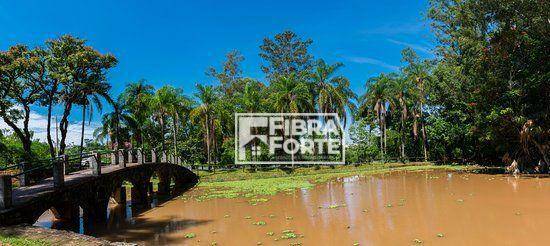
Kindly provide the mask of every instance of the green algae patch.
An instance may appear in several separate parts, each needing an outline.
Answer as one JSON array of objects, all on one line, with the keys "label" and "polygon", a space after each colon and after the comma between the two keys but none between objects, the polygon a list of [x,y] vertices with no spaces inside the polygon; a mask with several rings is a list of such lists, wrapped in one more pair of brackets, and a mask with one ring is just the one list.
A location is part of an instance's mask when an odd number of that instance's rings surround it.
[{"label": "green algae patch", "polygon": [[468,166],[444,165],[433,165],[429,163],[422,163],[422,165],[386,164],[378,163],[372,164],[355,166],[351,165],[337,166],[333,168],[326,167],[322,167],[318,169],[312,168],[298,168],[290,172],[277,169],[258,171],[237,170],[235,171],[222,171],[214,173],[210,173],[202,171],[198,172],[201,182],[198,186],[201,190],[200,194],[195,196],[195,200],[200,202],[206,200],[221,198],[228,198],[228,199],[240,197],[251,198],[248,204],[255,206],[268,201],[268,199],[260,196],[270,196],[282,192],[291,195],[298,189],[312,189],[316,184],[326,182],[336,178],[347,177],[356,175],[361,176],[365,176],[377,174],[381,174],[394,171],[417,171],[440,170],[474,170],[478,167]]},{"label": "green algae patch", "polygon": [[261,226],[267,225],[266,224],[266,222],[262,221],[259,221],[251,223],[254,225]]},{"label": "green algae patch", "polygon": [[[273,195],[283,191],[291,191],[297,189],[308,189],[313,188],[314,184],[301,178],[295,177],[286,177],[282,178],[274,178],[262,179],[244,180],[220,182],[215,182],[201,183],[199,187],[216,188],[221,188],[212,192],[208,192],[198,197],[203,200],[217,198],[233,198],[241,196],[246,197],[264,196]],[[254,198],[249,201],[252,204],[267,202],[268,198]]]}]

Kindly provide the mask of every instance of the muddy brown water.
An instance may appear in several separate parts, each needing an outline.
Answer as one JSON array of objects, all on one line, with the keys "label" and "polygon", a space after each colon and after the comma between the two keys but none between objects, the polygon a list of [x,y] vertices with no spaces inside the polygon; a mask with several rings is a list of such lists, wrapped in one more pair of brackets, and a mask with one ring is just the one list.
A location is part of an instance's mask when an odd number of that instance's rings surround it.
[{"label": "muddy brown water", "polygon": [[[446,171],[420,171],[416,172],[394,172],[386,174],[361,177],[357,176],[336,179],[317,185],[312,189],[297,190],[292,193],[281,193],[268,197],[268,201],[252,205],[249,198],[217,199],[202,201],[178,198],[158,205],[153,209],[122,221],[110,221],[108,226],[96,233],[102,238],[113,241],[137,242],[150,245],[263,245],[383,245],[550,245],[550,178],[523,177],[519,178],[502,175],[475,174]],[[201,189],[195,189],[187,195],[199,194]]]}]

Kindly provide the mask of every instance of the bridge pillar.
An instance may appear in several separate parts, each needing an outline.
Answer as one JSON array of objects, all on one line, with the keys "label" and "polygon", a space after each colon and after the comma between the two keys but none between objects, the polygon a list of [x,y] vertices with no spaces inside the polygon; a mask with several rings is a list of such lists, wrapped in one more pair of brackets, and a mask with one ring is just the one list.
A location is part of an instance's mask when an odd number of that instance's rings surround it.
[{"label": "bridge pillar", "polygon": [[116,153],[111,153],[110,155],[111,161],[111,165],[115,165],[119,163],[118,162],[117,157],[118,157]]},{"label": "bridge pillar", "polygon": [[137,149],[137,163],[139,164],[143,164],[144,162],[144,156],[142,150],[143,149]]},{"label": "bridge pillar", "polygon": [[151,154],[152,158],[151,162],[153,163],[157,163],[157,156],[155,151],[153,150],[151,150]]},{"label": "bridge pillar", "polygon": [[122,205],[126,204],[126,187],[119,185],[114,190],[113,194],[113,198],[117,204]]},{"label": "bridge pillar", "polygon": [[83,214],[84,224],[87,225],[95,224],[105,222],[107,219],[107,204],[102,204],[102,202],[98,202],[94,204],[83,210]]},{"label": "bridge pillar", "polygon": [[69,221],[75,220],[78,221],[80,217],[80,208],[78,204],[67,202],[65,203],[54,206],[51,210],[55,218],[57,219]]},{"label": "bridge pillar", "polygon": [[65,168],[67,164],[68,166],[69,159],[68,155],[63,155],[61,160],[57,160],[53,162],[53,179],[54,187],[62,187],[64,186],[64,182]]},{"label": "bridge pillar", "polygon": [[9,175],[0,175],[0,209],[4,209],[9,208],[12,206],[12,185],[11,176]]},{"label": "bridge pillar", "polygon": [[124,168],[125,166],[126,168],[126,163],[124,155],[124,150],[118,150],[118,164],[119,166]]},{"label": "bridge pillar", "polygon": [[[26,174],[21,174],[19,177],[19,182],[20,186],[26,186],[30,185],[30,180],[28,175]],[[19,168],[21,172],[25,172],[28,168],[28,166],[27,162],[22,162],[19,164]]]},{"label": "bridge pillar", "polygon": [[162,163],[166,163],[167,161],[167,156],[165,151],[163,151],[162,154],[161,161]]},{"label": "bridge pillar", "polygon": [[128,149],[127,152],[127,159],[128,161],[126,162],[130,163],[134,163],[133,152],[133,150],[132,149]]},{"label": "bridge pillar", "polygon": [[133,186],[131,189],[131,196],[132,206],[135,207],[146,207],[148,204],[148,188],[149,180],[141,180],[133,183],[132,182]]},{"label": "bridge pillar", "polygon": [[90,161],[90,169],[92,170],[92,174],[96,176],[102,175],[101,174],[101,154],[99,153],[93,153],[94,157],[95,158],[91,158],[92,161]]},{"label": "bridge pillar", "polygon": [[85,224],[93,223],[94,224],[106,222],[107,218],[107,213],[108,203],[110,198],[110,194],[105,187],[100,186],[96,187],[90,189],[91,195],[85,200],[86,204],[83,209],[84,211],[83,215]]},{"label": "bridge pillar", "polygon": [[171,181],[170,176],[171,178],[169,171],[164,170],[158,173],[159,182],[158,185],[158,189],[157,194],[160,196],[166,196],[170,195],[170,185]]}]

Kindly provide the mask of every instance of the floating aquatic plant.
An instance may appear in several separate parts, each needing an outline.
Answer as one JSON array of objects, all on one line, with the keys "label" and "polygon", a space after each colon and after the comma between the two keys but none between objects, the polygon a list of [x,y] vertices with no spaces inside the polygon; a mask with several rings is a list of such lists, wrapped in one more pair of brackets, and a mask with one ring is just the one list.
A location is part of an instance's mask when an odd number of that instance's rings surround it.
[{"label": "floating aquatic plant", "polygon": [[266,222],[262,221],[256,221],[258,222],[253,222],[253,225],[256,225],[261,226],[266,225]]}]

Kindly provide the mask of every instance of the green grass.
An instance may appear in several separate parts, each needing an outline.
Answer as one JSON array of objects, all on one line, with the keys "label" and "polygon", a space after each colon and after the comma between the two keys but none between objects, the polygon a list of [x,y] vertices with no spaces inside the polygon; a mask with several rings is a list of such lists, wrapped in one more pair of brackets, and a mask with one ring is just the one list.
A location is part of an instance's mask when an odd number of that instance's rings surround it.
[{"label": "green grass", "polygon": [[194,198],[199,201],[218,198],[234,198],[238,197],[253,198],[249,202],[253,205],[262,202],[268,202],[266,198],[259,199],[256,197],[274,195],[280,192],[292,193],[297,189],[309,189],[314,187],[316,183],[324,182],[337,177],[343,177],[355,175],[361,176],[385,173],[392,171],[414,171],[444,169],[445,170],[462,170],[473,169],[476,167],[468,166],[446,165],[432,165],[429,163],[422,163],[418,165],[388,164],[372,164],[356,166],[348,165],[344,166],[313,168],[299,168],[290,173],[279,169],[252,172],[247,170],[226,171],[222,171],[214,173],[202,172],[198,173],[201,178],[200,186],[203,192]]},{"label": "green grass", "polygon": [[17,236],[13,236],[3,235],[0,234],[0,245],[24,246],[44,246],[51,245],[53,244],[49,242],[44,240],[34,239],[30,239],[22,237]]}]

